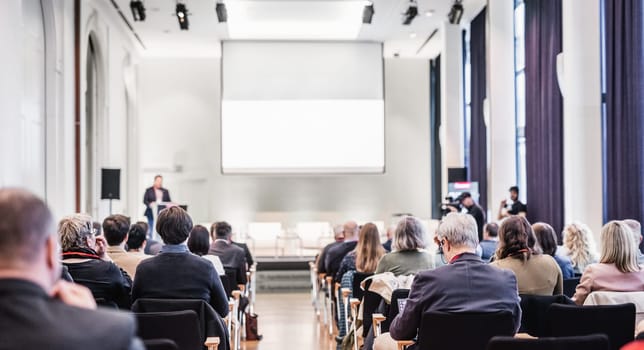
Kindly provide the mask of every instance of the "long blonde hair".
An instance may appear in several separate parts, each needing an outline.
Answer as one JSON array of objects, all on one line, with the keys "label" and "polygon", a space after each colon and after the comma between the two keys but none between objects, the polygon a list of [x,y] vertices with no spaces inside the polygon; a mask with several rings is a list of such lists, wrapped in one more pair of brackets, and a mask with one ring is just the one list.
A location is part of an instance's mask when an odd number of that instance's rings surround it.
[{"label": "long blonde hair", "polygon": [[565,226],[563,233],[563,242],[568,251],[573,266],[578,268],[583,271],[586,266],[597,261],[594,243],[591,230],[586,225],[576,222]]},{"label": "long blonde hair", "polygon": [[620,221],[611,221],[602,227],[600,237],[602,245],[600,262],[609,264],[614,263],[618,270],[625,273],[640,271],[640,268],[637,262],[637,253],[638,247],[635,245],[630,228],[624,223]]},{"label": "long blonde hair", "polygon": [[385,253],[385,251],[380,242],[379,232],[377,227],[372,223],[367,223],[362,227],[360,231],[357,245],[355,249],[356,255],[356,268],[357,272],[372,273],[375,271],[380,260]]}]

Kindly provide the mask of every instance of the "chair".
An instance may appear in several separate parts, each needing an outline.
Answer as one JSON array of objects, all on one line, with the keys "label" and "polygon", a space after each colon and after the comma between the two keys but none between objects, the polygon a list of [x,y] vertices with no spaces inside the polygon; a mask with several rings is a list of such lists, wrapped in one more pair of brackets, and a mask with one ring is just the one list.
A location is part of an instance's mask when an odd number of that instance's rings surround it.
[{"label": "chair", "polygon": [[523,339],[512,337],[497,336],[492,338],[488,344],[487,350],[576,350],[580,349],[587,350],[609,350],[609,341],[606,335],[602,334],[591,334],[593,335],[569,337],[559,337],[557,338],[549,337],[533,339]]},{"label": "chair", "polygon": [[383,299],[380,295],[369,290],[371,283],[371,279],[365,283],[365,292],[363,298],[363,330],[362,337],[365,338],[369,332],[372,326],[373,320],[373,315],[376,311],[381,303]]},{"label": "chair", "polygon": [[[142,298],[136,300],[132,307],[132,311],[136,313],[148,313],[169,312],[191,310],[197,315],[198,320],[196,329],[199,335],[199,339],[202,344],[205,341],[210,337],[216,337],[220,339],[218,350],[230,350],[229,333],[223,320],[205,300],[195,299],[154,299]],[[155,338],[167,338],[169,337],[158,336]]]},{"label": "chair", "polygon": [[565,295],[549,296],[522,294],[520,294],[522,314],[521,325],[519,333],[527,333],[532,336],[537,337],[545,336],[547,333],[545,321],[546,317],[546,312],[550,305],[557,303],[560,304],[574,305],[574,302]]},{"label": "chair", "polygon": [[580,277],[575,277],[577,278],[564,279],[563,282],[563,294],[571,299],[574,295],[576,290],[576,286],[578,285],[580,281]]},{"label": "chair", "polygon": [[182,311],[140,313],[135,313],[138,323],[138,336],[145,340],[160,339],[169,339],[173,341],[179,350],[198,350],[202,349],[202,339],[199,333],[199,325],[197,313],[191,310],[186,310]]},{"label": "chair", "polygon": [[129,308],[129,297],[119,285],[109,282],[79,279],[75,279],[74,283],[82,285],[90,289],[96,301],[100,301],[102,306],[111,306],[115,305],[119,308]]},{"label": "chair", "polygon": [[[506,311],[490,313],[474,313],[470,312],[456,313],[425,312],[422,318],[415,349],[419,350],[436,349],[455,349],[484,350],[492,336],[514,336],[515,329],[512,312]],[[403,348],[414,343],[409,341],[399,341],[398,349]]]},{"label": "chair", "polygon": [[234,291],[233,285],[227,275],[220,275],[220,279],[222,283],[222,285],[227,296],[231,296],[232,294],[233,289]]},{"label": "chair", "polygon": [[584,306],[597,305],[612,305],[628,303],[633,303],[636,308],[636,318],[635,325],[644,320],[644,292],[620,292],[598,291],[589,294],[584,302]]},{"label": "chair", "polygon": [[373,275],[374,274],[368,273],[355,272],[352,282],[352,292],[353,298],[360,299],[362,299],[364,292],[360,286],[363,280]]},{"label": "chair", "polygon": [[373,317],[373,321],[374,333],[376,336],[382,333],[388,332],[391,323],[399,313],[398,301],[402,299],[407,299],[409,295],[410,289],[397,289],[392,292],[391,303],[387,308],[386,318],[384,315],[376,317],[377,313]]},{"label": "chair", "polygon": [[634,339],[633,331],[635,328],[635,305],[631,303],[626,304],[605,306],[587,306],[565,305],[554,304],[550,306],[546,313],[546,321],[548,325],[548,336],[554,337],[579,336],[594,334],[599,333],[607,335],[610,343],[610,348],[616,350]]},{"label": "chair", "polygon": [[173,341],[169,339],[149,339],[147,340],[143,340],[143,343],[146,349],[147,350],[179,350],[177,344]]},{"label": "chair", "polygon": [[112,309],[118,309],[118,305],[113,301],[109,301],[103,298],[96,298],[95,301],[97,305],[97,306]]}]

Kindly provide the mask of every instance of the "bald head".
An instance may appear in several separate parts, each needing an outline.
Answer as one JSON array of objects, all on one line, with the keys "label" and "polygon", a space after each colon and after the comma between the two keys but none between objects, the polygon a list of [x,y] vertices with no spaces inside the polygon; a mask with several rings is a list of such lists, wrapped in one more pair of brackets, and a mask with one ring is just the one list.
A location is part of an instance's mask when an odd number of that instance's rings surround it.
[{"label": "bald head", "polygon": [[357,238],[358,234],[358,224],[354,221],[347,221],[343,226],[343,231],[345,240],[349,240]]},{"label": "bald head", "polygon": [[0,268],[13,267],[31,263],[38,259],[45,249],[47,240],[54,232],[51,213],[46,205],[41,199],[26,191],[19,189],[6,188],[0,190]]}]

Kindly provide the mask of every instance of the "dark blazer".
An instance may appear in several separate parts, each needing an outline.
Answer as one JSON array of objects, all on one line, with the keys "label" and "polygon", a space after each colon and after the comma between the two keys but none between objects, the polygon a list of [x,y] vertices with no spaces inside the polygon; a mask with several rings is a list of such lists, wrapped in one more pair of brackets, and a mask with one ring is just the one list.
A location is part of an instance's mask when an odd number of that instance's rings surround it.
[{"label": "dark blazer", "polygon": [[222,264],[225,268],[229,268],[237,270],[237,279],[236,284],[246,284],[247,280],[246,275],[246,262],[245,253],[243,249],[233,244],[227,242],[221,239],[216,239],[211,245],[208,254],[214,255],[220,258]]},{"label": "dark blazer", "polygon": [[389,329],[391,337],[398,340],[411,339],[416,336],[424,312],[445,312],[449,313],[468,312],[493,312],[506,310],[512,312],[516,331],[521,323],[521,311],[516,279],[513,271],[500,269],[485,263],[475,254],[466,253],[457,258],[453,263],[417,274],[411,287],[410,294],[403,311],[392,322]]},{"label": "dark blazer", "polygon": [[391,252],[392,248],[392,239],[389,239],[384,243],[382,245],[386,252]]},{"label": "dark blazer", "polygon": [[[146,206],[146,209],[143,216],[150,218],[154,217],[150,205],[150,203],[157,201],[156,194],[154,187],[150,187],[146,189],[144,196],[143,202]],[[160,188],[163,194],[161,201],[164,202],[172,202],[168,190],[164,188]]]},{"label": "dark blazer", "polygon": [[246,263],[247,263],[249,268],[251,266],[254,264],[254,260],[250,251],[247,244],[245,243],[232,242],[232,244],[241,248],[244,250]]},{"label": "dark blazer", "polygon": [[466,206],[466,208],[468,212],[467,213],[473,216],[477,224],[478,235],[479,237],[479,242],[483,240],[483,228],[486,222],[486,217],[485,213],[481,207],[476,203],[474,203],[471,207],[467,208]]},{"label": "dark blazer", "polygon": [[325,261],[325,268],[327,275],[335,276],[340,267],[341,263],[343,259],[350,251],[354,250],[357,244],[357,241],[349,241],[330,248],[327,254]]},{"label": "dark blazer", "polygon": [[141,298],[164,299],[202,299],[209,303],[222,318],[228,314],[228,299],[220,279],[212,263],[207,260],[188,252],[172,253],[162,252],[155,256],[144,260],[137,266],[136,277],[132,290],[132,303]]},{"label": "dark blazer", "polygon": [[84,350],[88,349],[103,350],[121,349],[126,350],[143,349],[143,345],[139,339],[135,337],[136,331],[136,323],[131,314],[112,311],[106,309],[90,310],[69,306],[56,299],[51,298],[41,287],[29,281],[17,279],[1,279],[0,284],[0,340],[0,349],[17,349]]},{"label": "dark blazer", "polygon": [[120,308],[130,310],[130,296],[132,285],[131,277],[127,273],[112,262],[97,259],[93,259],[77,263],[69,263],[63,260],[63,265],[67,267],[69,273],[75,283],[83,285],[91,290],[95,298],[102,298],[109,302],[113,302]]},{"label": "dark blazer", "polygon": [[326,261],[328,254],[329,250],[330,250],[334,247],[339,245],[343,243],[342,241],[334,241],[324,247],[319,256],[317,262],[317,267],[318,273],[326,273]]}]

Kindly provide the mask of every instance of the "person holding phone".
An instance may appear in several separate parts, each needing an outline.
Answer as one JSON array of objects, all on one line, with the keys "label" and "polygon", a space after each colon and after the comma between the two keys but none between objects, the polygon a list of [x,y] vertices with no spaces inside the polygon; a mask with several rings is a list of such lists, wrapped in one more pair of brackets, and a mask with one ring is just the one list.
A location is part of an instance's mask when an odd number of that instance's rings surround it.
[{"label": "person holding phone", "polygon": [[4,349],[61,349],[72,350],[91,349],[100,350],[117,349],[140,350],[144,349],[142,342],[135,335],[135,318],[130,314],[107,310],[97,310],[95,301],[91,293],[86,287],[61,280],[61,270],[59,243],[50,210],[41,199],[22,189],[0,189],[0,284],[0,337]]}]

